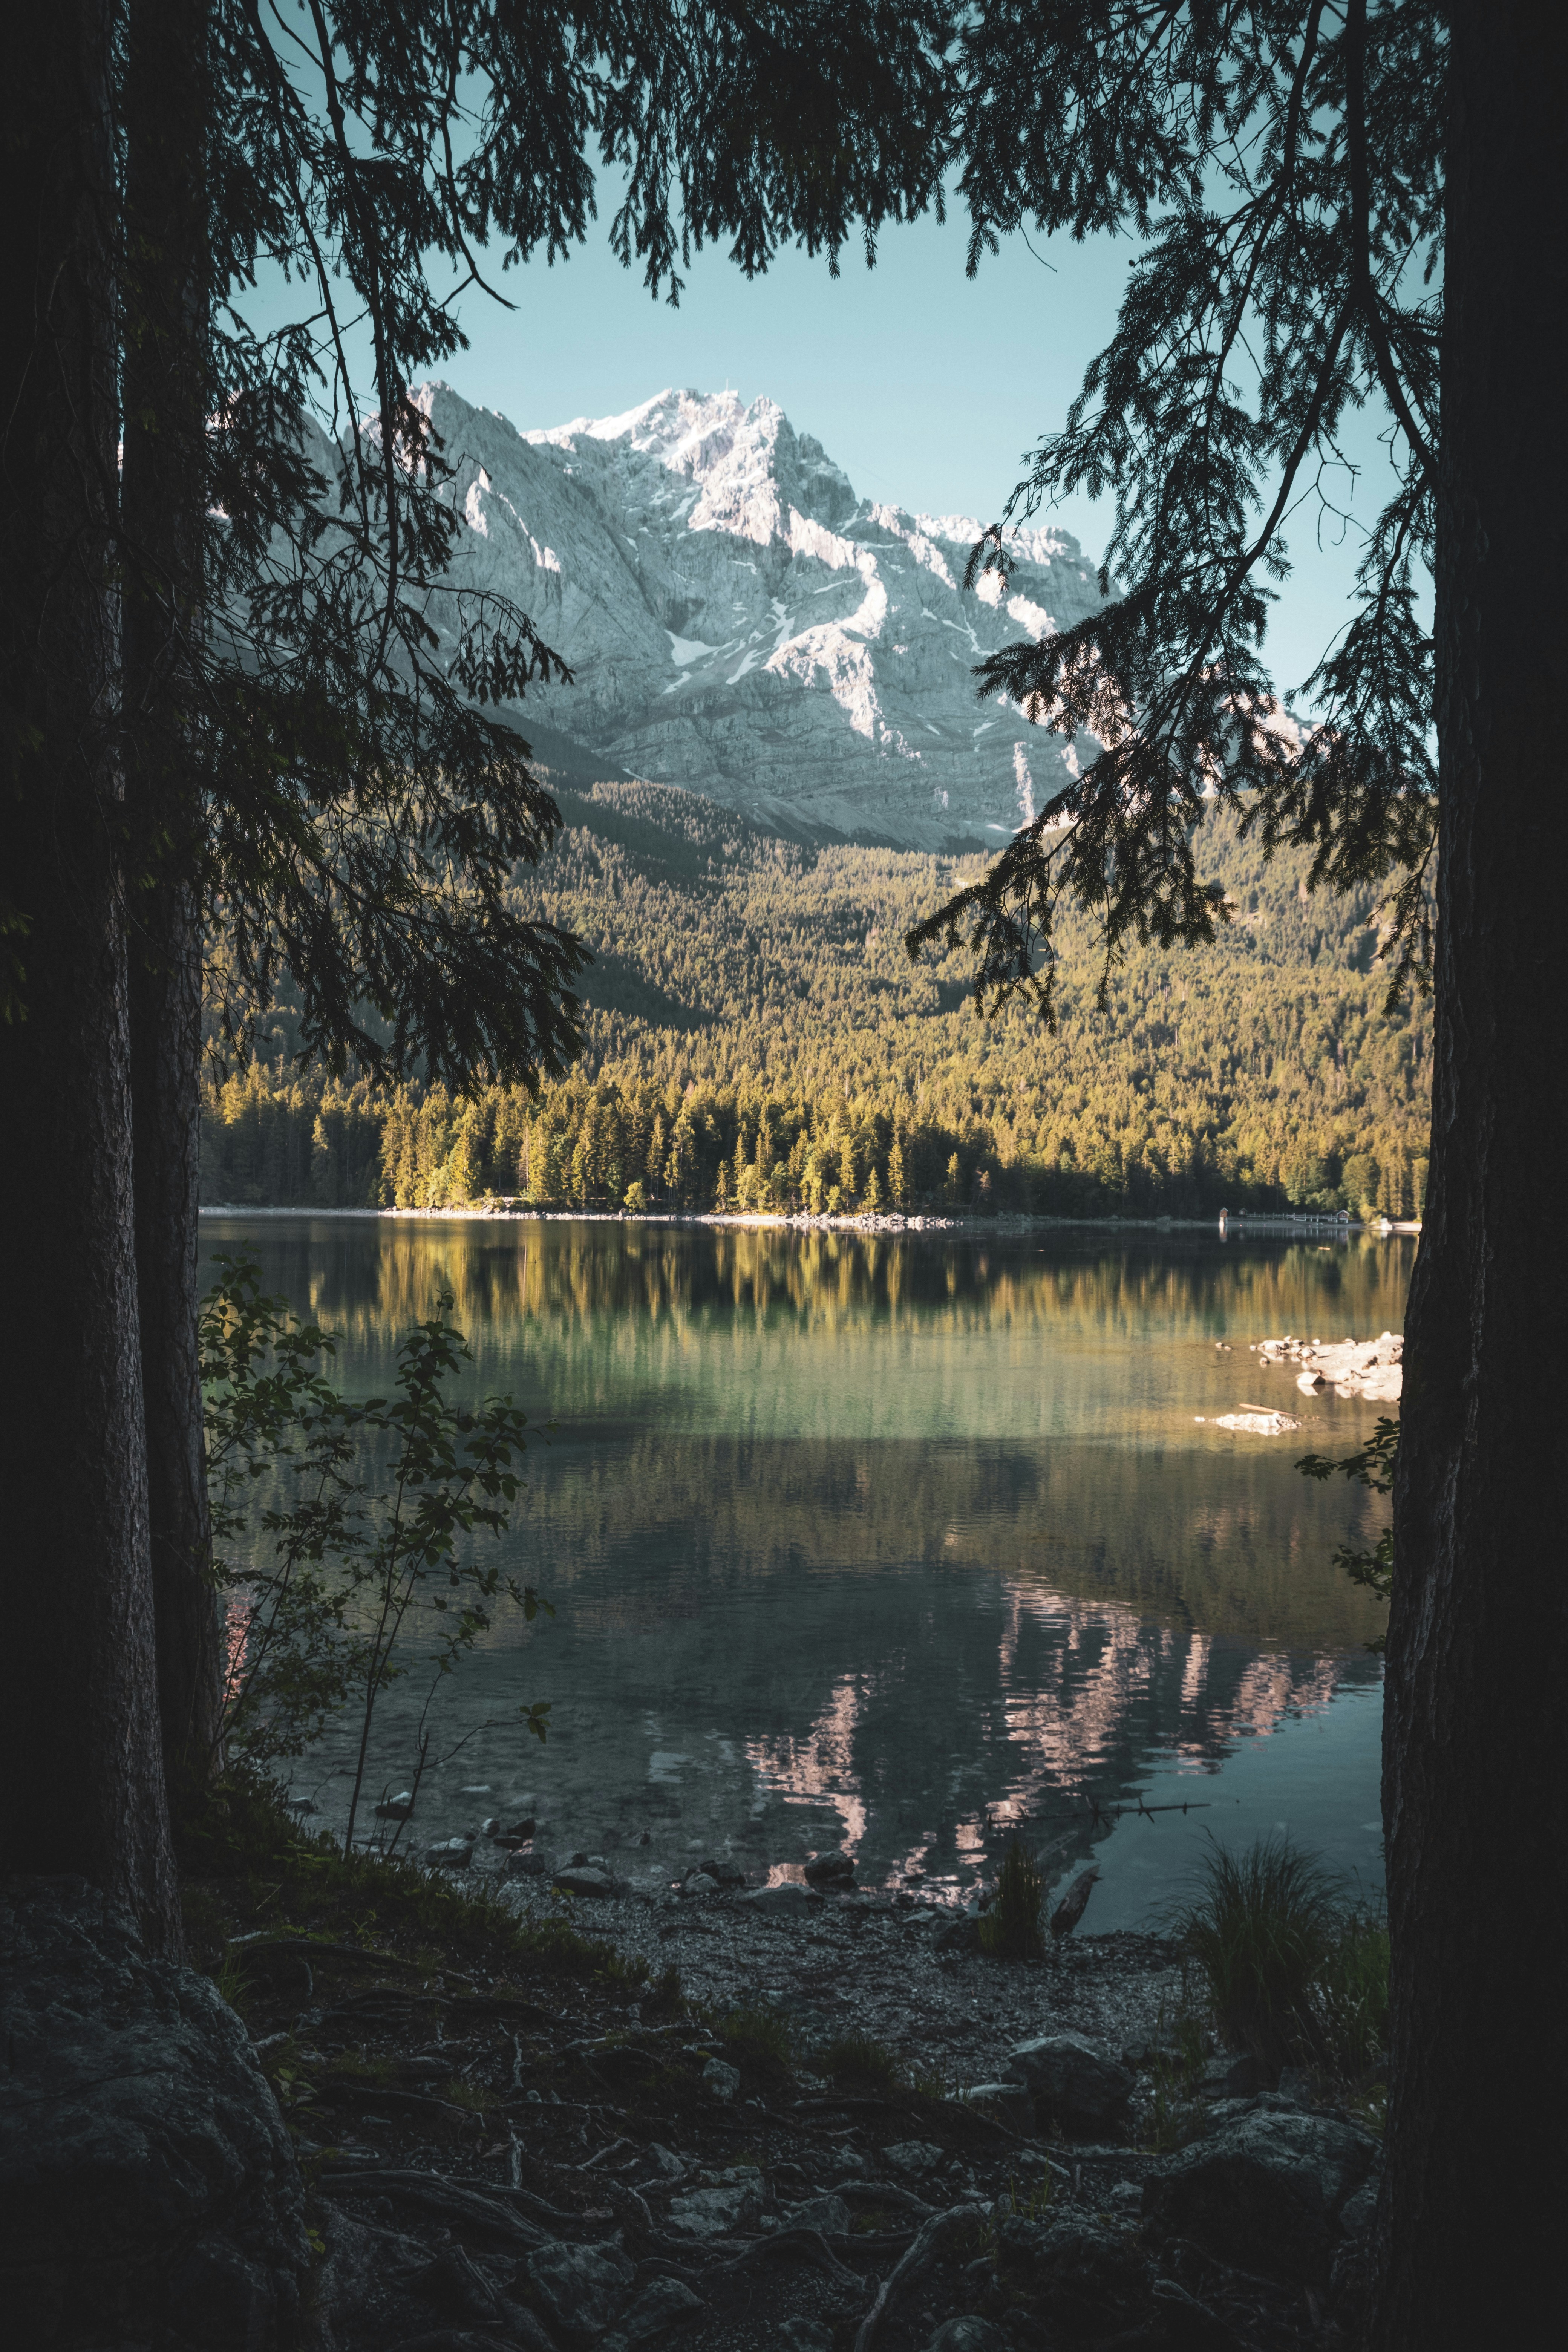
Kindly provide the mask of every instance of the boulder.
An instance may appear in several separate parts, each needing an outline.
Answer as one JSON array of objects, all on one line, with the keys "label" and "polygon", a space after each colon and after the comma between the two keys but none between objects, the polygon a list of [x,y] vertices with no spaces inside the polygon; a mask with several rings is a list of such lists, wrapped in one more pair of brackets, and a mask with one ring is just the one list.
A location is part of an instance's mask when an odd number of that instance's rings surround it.
[{"label": "boulder", "polygon": [[745,1885],[745,1872],[731,1863],[712,1857],[709,1857],[700,1862],[689,1876],[700,1873],[709,1878],[718,1886],[723,1888],[740,1888]]},{"label": "boulder", "polygon": [[786,1881],[759,1888],[739,1897],[738,1906],[764,1918],[785,1920],[800,1917],[818,1909],[824,1898],[814,1889],[797,1881]]},{"label": "boulder", "polygon": [[510,1878],[542,1878],[552,1875],[552,1866],[547,1858],[531,1851],[510,1853],[503,1874]]},{"label": "boulder", "polygon": [[796,2316],[782,2323],[775,2332],[778,2343],[785,2347],[785,2352],[835,2352],[832,2332],[822,2322],[805,2316]]},{"label": "boulder", "polygon": [[1030,2294],[1047,2310],[1055,2331],[1071,2341],[1129,2330],[1149,2315],[1151,2272],[1133,2242],[1113,2230],[1080,2218],[1042,2222],[1016,2216],[1003,2219],[997,2226],[997,2256],[1004,2269],[1022,2275]]},{"label": "boulder", "polygon": [[721,2237],[756,2221],[761,2210],[761,2189],[755,2175],[747,2179],[689,2190],[671,2200],[668,2221],[673,2229],[698,2238]]},{"label": "boulder", "polygon": [[608,1898],[616,1895],[621,1890],[619,1883],[608,1870],[592,1865],[569,1866],[554,1871],[552,1884],[557,1890],[582,1897]]},{"label": "boulder", "polygon": [[621,2317],[616,2333],[620,2340],[631,2347],[652,2343],[679,2327],[695,2324],[708,2308],[702,2297],[682,2281],[668,2277],[655,2277],[645,2286]]},{"label": "boulder", "polygon": [[944,2159],[944,2150],[936,2144],[910,2141],[892,2144],[882,2149],[883,2160],[896,2172],[907,2179],[921,2179],[938,2168]]},{"label": "boulder", "polygon": [[1342,2233],[1339,2215],[1374,2168],[1378,2146],[1368,2135],[1342,2119],[1262,2103],[1162,2163],[1144,2180],[1143,2210],[1163,2227],[1181,2232],[1220,2260],[1282,2279],[1310,2284],[1324,2279]]},{"label": "boulder", "polygon": [[1071,2136],[1092,2137],[1121,2127],[1135,2084],[1134,2078],[1104,2043],[1071,2032],[1037,2038],[1016,2046],[1009,2056],[1009,2071],[1026,2084],[1034,2097],[1037,2116],[1042,2123],[1054,2124]]},{"label": "boulder", "polygon": [[705,2065],[701,2076],[702,2087],[710,2096],[725,2104],[731,2103],[738,2095],[741,2087],[741,2074],[736,2067],[718,2058],[710,2058]]},{"label": "boulder", "polygon": [[814,2196],[789,2208],[784,2218],[785,2227],[815,2229],[828,2237],[847,2235],[850,2228],[849,2210],[839,2197],[829,2191]]},{"label": "boulder", "polygon": [[257,2065],[242,2023],[205,1976],[148,1954],[130,1916],[79,1878],[15,1879],[0,1894],[0,2042],[8,2055],[0,2087],[0,2303],[12,2341],[33,2348],[76,2342],[153,2342],[164,2352],[204,2352],[221,2344],[263,2352],[292,2339],[310,2251],[303,2230],[304,2195],[291,2145],[271,2089]]},{"label": "boulder", "polygon": [[450,1868],[467,1868],[470,1864],[475,1842],[471,1836],[459,1835],[432,1843],[426,1849],[424,1859],[429,1866]]},{"label": "boulder", "polygon": [[556,2334],[573,2344],[590,2344],[607,2330],[626,2301],[636,2275],[634,2265],[616,2245],[583,2246],[552,2241],[527,2257],[526,2276],[546,2322]]}]

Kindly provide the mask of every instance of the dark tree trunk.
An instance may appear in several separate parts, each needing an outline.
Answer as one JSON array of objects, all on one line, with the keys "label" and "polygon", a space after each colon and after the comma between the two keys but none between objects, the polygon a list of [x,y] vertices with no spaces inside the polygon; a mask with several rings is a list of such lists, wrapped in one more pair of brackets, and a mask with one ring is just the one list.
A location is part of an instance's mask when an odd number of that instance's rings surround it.
[{"label": "dark tree trunk", "polygon": [[205,172],[207,0],[134,0],[125,86],[126,197],[123,648],[128,805],[144,882],[132,914],[130,997],[134,1112],[135,1218],[160,1700],[166,1775],[177,1809],[217,1757],[222,1696],[222,1627],[214,1583],[201,1412],[196,1276],[202,973],[197,877],[202,810],[196,760],[202,721],[195,689],[203,615],[207,326]]},{"label": "dark tree trunk", "polygon": [[1568,793],[1562,740],[1568,677],[1568,615],[1562,584],[1568,505],[1563,367],[1568,346],[1568,9],[1470,0],[1454,9],[1436,596],[1442,808],[1431,1181],[1408,1314],[1384,1744],[1384,1800],[1394,1965],[1391,2099],[1373,2328],[1379,2352],[1531,2342],[1557,2301],[1565,2040],[1561,1934],[1568,1906],[1564,1841],[1555,1823],[1556,1731],[1568,1677],[1568,1595],[1563,1580],[1562,1335],[1568,1289],[1552,1217],[1560,1203],[1563,890],[1568,869]]},{"label": "dark tree trunk", "polygon": [[0,346],[0,695],[5,790],[0,801],[0,887],[6,900],[7,1020],[0,1023],[0,1090],[8,1129],[0,1187],[7,1246],[7,1340],[0,1357],[0,1601],[5,1627],[0,1699],[4,1869],[79,1873],[131,1906],[157,1948],[177,1948],[178,1927],[158,1727],[133,1236],[121,799],[119,795],[112,539],[118,406],[114,363],[111,152],[109,121],[110,11],[102,0],[57,0],[13,22],[0,96],[5,341]]}]

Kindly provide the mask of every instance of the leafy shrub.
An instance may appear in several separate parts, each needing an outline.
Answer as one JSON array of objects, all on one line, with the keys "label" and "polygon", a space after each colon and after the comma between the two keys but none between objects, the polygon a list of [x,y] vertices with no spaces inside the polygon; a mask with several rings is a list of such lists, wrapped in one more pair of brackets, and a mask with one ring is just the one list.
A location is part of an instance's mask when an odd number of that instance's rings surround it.
[{"label": "leafy shrub", "polygon": [[982,1948],[994,1958],[1028,1958],[1039,1957],[1045,1947],[1039,1923],[1045,1891],[1044,1878],[1018,1840],[1012,1841],[999,1874],[995,1896],[990,1912],[980,1921],[979,1937]]},{"label": "leafy shrub", "polygon": [[894,2054],[872,2037],[858,2032],[836,2038],[817,2053],[817,2066],[837,2088],[878,2092],[891,2089],[898,2082],[900,2068]]}]

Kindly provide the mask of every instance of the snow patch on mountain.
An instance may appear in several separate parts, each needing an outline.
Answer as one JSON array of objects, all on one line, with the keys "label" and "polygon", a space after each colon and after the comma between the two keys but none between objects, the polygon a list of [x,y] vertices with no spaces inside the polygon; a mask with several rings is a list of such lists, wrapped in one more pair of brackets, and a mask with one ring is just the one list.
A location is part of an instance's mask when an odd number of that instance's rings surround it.
[{"label": "snow patch on mountain", "polygon": [[669,390],[620,415],[523,433],[437,382],[418,394],[456,472],[446,492],[464,523],[449,572],[453,585],[506,593],[572,667],[573,684],[531,689],[515,715],[523,730],[544,725],[608,768],[700,791],[759,821],[930,847],[992,840],[1031,818],[1076,771],[1075,748],[1027,723],[1005,696],[977,706],[972,669],[987,652],[1072,623],[1100,605],[1094,569],[1068,533],[1052,528],[1014,531],[1012,578],[961,584],[980,523],[858,499],[846,473],[771,400]]}]

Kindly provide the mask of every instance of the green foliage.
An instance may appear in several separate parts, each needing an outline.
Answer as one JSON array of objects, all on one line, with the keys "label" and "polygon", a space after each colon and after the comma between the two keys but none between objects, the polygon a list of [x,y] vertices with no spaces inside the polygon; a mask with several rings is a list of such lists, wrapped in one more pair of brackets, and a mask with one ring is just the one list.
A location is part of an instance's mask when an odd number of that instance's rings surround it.
[{"label": "green foliage", "polygon": [[[983,877],[909,932],[910,953],[967,935],[976,994],[994,1006],[1021,992],[1050,1023],[1058,1016],[1058,918],[1074,905],[1096,920],[1107,975],[1124,949],[1212,942],[1227,913],[1223,889],[1198,864],[1194,824],[1207,793],[1245,806],[1264,842],[1310,849],[1312,878],[1342,890],[1387,886],[1395,985],[1430,955],[1427,871],[1436,838],[1432,645],[1420,611],[1435,524],[1447,29],[1443,9],[1349,1],[1343,9],[1133,9],[983,7],[962,29],[954,135],[972,216],[971,263],[1024,221],[1077,236],[1113,226],[1139,236],[1110,343],[1092,360],[1060,431],[1049,434],[970,566],[1005,586],[1012,526],[1071,494],[1112,495],[1115,510],[1100,579],[1109,603],[1071,628],[1006,646],[979,665],[978,683],[1092,751]],[[1320,724],[1284,725],[1261,652],[1292,515],[1331,510],[1344,422],[1370,401],[1388,415],[1392,459],[1383,508],[1367,531],[1350,622],[1303,687]]]},{"label": "green foliage", "polygon": [[900,2071],[896,2056],[873,2037],[857,2032],[833,2040],[816,2053],[816,2066],[839,2089],[847,2091],[887,2092],[897,2086]]},{"label": "green foliage", "polygon": [[283,1063],[307,1042],[297,1006],[275,1007],[263,1060],[206,1091],[202,1193],[210,1202],[452,1206],[498,1198],[548,1207],[617,1209],[638,1184],[648,1209],[1026,1211],[1073,1216],[1345,1205],[1341,1171],[1358,1153],[1376,1162],[1378,1207],[1408,1217],[1420,1208],[1430,1041],[1421,1004],[1386,1022],[1368,967],[1377,936],[1370,895],[1326,909],[1306,893],[1307,858],[1284,850],[1268,865],[1229,815],[1208,820],[1212,849],[1237,919],[1221,940],[1182,958],[1135,949],[1117,967],[1102,1010],[1089,926],[1064,918],[1056,1039],[1018,1013],[981,1025],[967,1005],[963,959],[912,972],[899,954],[898,935],[967,863],[868,848],[811,848],[762,833],[711,803],[662,786],[605,786],[559,796],[570,824],[528,906],[585,938],[595,950],[584,1055],[572,1078],[540,1094],[493,1087],[460,1101],[439,1085],[382,1091]]},{"label": "green foliage", "polygon": [[[1400,1423],[1396,1418],[1380,1417],[1368,1444],[1345,1457],[1326,1457],[1313,1454],[1301,1457],[1295,1465],[1303,1475],[1321,1481],[1340,1474],[1383,1496],[1391,1491],[1397,1460]],[[1334,1562],[1358,1585],[1386,1603],[1392,1595],[1394,1563],[1394,1534],[1391,1520],[1372,1548],[1340,1545],[1333,1554]],[[1380,1633],[1366,1647],[1376,1654],[1386,1647],[1386,1633]]]},{"label": "green foliage", "polygon": [[[378,1698],[410,1668],[405,1629],[440,1681],[489,1627],[497,1599],[510,1600],[531,1621],[545,1604],[534,1591],[472,1556],[466,1538],[505,1532],[521,1484],[514,1464],[525,1450],[526,1416],[505,1397],[471,1408],[453,1402],[447,1391],[470,1352],[447,1316],[453,1298],[443,1292],[435,1317],[414,1327],[400,1348],[394,1396],[350,1402],[315,1368],[336,1351],[330,1335],[294,1318],[285,1299],[266,1296],[254,1253],[218,1258],[219,1278],[202,1304],[202,1363],[215,1538],[224,1546],[259,1534],[247,1558],[226,1559],[220,1571],[231,1592],[224,1735],[230,1754],[253,1765],[300,1751],[351,1696],[359,1713],[359,1741],[344,1843],[349,1851],[366,1777]],[[521,1709],[525,1727],[543,1739],[547,1706]],[[254,1490],[266,1479],[270,1497],[254,1509]],[[418,1769],[422,1772],[428,1743],[422,1728]]]},{"label": "green foliage", "polygon": [[979,1935],[982,1949],[994,1958],[1022,1959],[1040,1957],[1045,1948],[1040,1921],[1045,1888],[1043,1875],[1020,1842],[1015,1838],[1010,1843],[1000,1872],[992,1907],[980,1922]]}]

